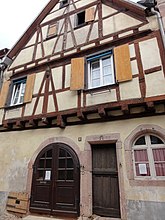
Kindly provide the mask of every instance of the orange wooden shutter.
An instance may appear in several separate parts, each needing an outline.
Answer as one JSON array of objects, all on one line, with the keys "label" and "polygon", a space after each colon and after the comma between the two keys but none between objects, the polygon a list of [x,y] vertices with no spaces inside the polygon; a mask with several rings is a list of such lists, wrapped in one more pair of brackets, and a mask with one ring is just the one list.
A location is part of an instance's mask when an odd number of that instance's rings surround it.
[{"label": "orange wooden shutter", "polygon": [[80,57],[82,58],[75,58],[71,60],[71,77],[70,90],[79,90],[84,88],[84,57]]},{"label": "orange wooden shutter", "polygon": [[85,22],[93,21],[94,19],[94,8],[92,7],[85,10]]},{"label": "orange wooden shutter", "polygon": [[0,108],[6,107],[5,106],[8,94],[9,88],[9,86],[11,82],[9,81],[5,81],[2,86],[2,87],[0,95]]},{"label": "orange wooden shutter", "polygon": [[128,44],[124,44],[126,45],[119,46],[115,48],[114,49],[115,68],[116,70],[116,79],[118,82],[122,82],[132,80],[132,73],[130,59],[129,45]]},{"label": "orange wooden shutter", "polygon": [[26,86],[24,98],[24,103],[31,102],[32,98],[34,85],[35,79],[36,74],[32,74],[27,76]]}]

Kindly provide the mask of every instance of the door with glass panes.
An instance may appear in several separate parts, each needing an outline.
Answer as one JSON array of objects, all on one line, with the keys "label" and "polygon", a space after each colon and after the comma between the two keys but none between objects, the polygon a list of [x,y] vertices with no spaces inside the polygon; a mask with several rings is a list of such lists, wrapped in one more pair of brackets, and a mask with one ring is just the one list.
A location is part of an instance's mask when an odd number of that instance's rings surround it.
[{"label": "door with glass panes", "polygon": [[49,145],[41,151],[35,161],[33,168],[33,175],[30,206],[30,211],[33,212],[49,214],[53,215],[70,216],[79,216],[79,205],[80,195],[79,191],[80,191],[79,187],[80,181],[80,170],[79,161],[76,154],[73,149],[65,144],[61,143],[54,144]]}]

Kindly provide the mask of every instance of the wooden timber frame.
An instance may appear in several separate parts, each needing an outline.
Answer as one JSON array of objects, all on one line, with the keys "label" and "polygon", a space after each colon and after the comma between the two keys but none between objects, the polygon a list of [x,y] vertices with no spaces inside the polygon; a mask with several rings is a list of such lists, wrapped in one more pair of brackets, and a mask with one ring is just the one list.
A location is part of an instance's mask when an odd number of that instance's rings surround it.
[{"label": "wooden timber frame", "polygon": [[[130,3],[123,2],[123,0],[110,1],[106,0],[102,1],[98,1],[97,7],[99,20],[98,24],[99,26],[99,38],[89,42],[89,36],[93,26],[92,22],[84,47],[87,43],[94,43],[96,47],[81,51],[79,47],[75,42],[76,51],[70,55],[64,56],[64,51],[68,52],[63,44],[63,50],[60,54],[60,57],[51,59],[54,54],[44,58],[44,51],[43,44],[45,40],[42,38],[41,28],[48,24],[48,21],[40,25],[47,12],[51,10],[58,1],[51,0],[27,31],[32,35],[37,27],[37,34],[36,41],[34,45],[33,59],[32,62],[9,69],[13,74],[10,80],[30,74],[45,71],[44,81],[46,80],[45,92],[43,94],[41,86],[38,94],[33,94],[33,98],[36,98],[36,102],[33,109],[31,116],[24,116],[26,103],[16,107],[22,107],[21,118],[5,119],[5,111],[17,108],[15,107],[5,107],[4,116],[0,127],[0,131],[21,130],[43,128],[57,127],[64,128],[72,125],[93,123],[126,119],[138,117],[144,117],[165,114],[165,111],[157,111],[157,106],[165,104],[165,95],[150,97],[146,98],[146,89],[145,74],[151,74],[156,71],[163,69],[165,75],[165,56],[161,37],[159,31],[152,32],[151,30],[140,31],[139,28],[148,22],[146,19],[144,10]],[[71,87],[65,87],[65,65],[69,64],[72,58],[86,56],[86,54],[90,54],[94,53],[98,50],[104,50],[108,48],[112,48],[126,43],[129,44],[133,43],[135,48],[135,57],[131,57],[131,61],[135,59],[137,60],[139,74],[133,75],[133,78],[138,78],[141,93],[141,97],[135,99],[121,100],[119,85],[118,82],[114,85],[90,90],[84,89],[77,91],[77,107],[69,110],[59,111],[56,94],[65,91],[69,91]],[[136,18],[143,22],[141,24],[133,28],[129,28],[125,31],[133,31],[132,34],[122,37],[119,36],[124,32],[122,31],[103,37],[102,28],[101,2],[107,5],[112,6],[119,11],[115,13],[123,12]],[[143,71],[142,62],[140,55],[139,42],[145,40],[152,38],[152,37],[156,37],[160,51],[160,55],[162,63],[162,66],[157,66]],[[91,106],[87,106],[86,99],[86,95],[112,89],[116,90],[117,101]],[[62,77],[63,81],[62,85],[62,89],[56,90],[53,86],[51,68],[57,67],[62,66],[63,70]],[[24,48],[28,48],[24,46],[28,40],[26,33],[12,50],[8,54],[7,56],[16,58],[21,47]],[[41,46],[42,52],[45,62],[41,62],[43,58],[36,60],[35,59],[37,48],[37,39],[41,36]],[[50,113],[46,111],[48,103],[48,96],[53,94],[53,98],[55,107],[55,111]],[[42,109],[42,113],[37,115],[36,111],[40,96],[44,98],[44,104]],[[104,44],[100,44],[100,40],[104,40],[108,37],[112,37],[112,41]],[[48,87],[50,82],[52,86],[52,92],[49,92]],[[134,108],[141,108],[138,113],[133,111]],[[71,12],[66,15],[66,20],[68,24],[67,16],[77,12]],[[96,1],[88,5],[88,7],[95,5]],[[58,21],[61,17],[57,17],[52,22]],[[90,116],[95,114],[95,116],[92,120]],[[32,63],[36,64],[32,67],[29,67]],[[53,51],[55,51],[56,43],[55,43]],[[80,105],[83,98],[83,106]],[[86,9],[83,6],[81,10]],[[118,114],[113,114],[112,112],[116,112]],[[110,16],[116,15],[115,14],[111,14]],[[71,51],[74,48],[70,48]]]},{"label": "wooden timber frame", "polygon": [[[133,39],[135,47],[136,58],[138,62],[139,74],[133,75],[133,78],[138,78],[141,92],[141,98],[135,99],[121,100],[120,96],[119,85],[117,84],[111,86],[107,86],[100,88],[89,90],[78,90],[77,93],[78,99],[77,104],[77,108],[63,111],[59,111],[56,96],[56,94],[62,91],[70,90],[70,88],[64,88],[60,90],[56,90],[53,88],[54,101],[56,109],[56,112],[46,113],[45,106],[48,102],[48,96],[52,92],[48,92],[44,93],[41,93],[41,89],[38,94],[32,96],[38,99],[40,95],[44,97],[44,104],[42,114],[36,115],[35,114],[38,100],[34,106],[33,113],[31,116],[24,116],[25,104],[23,104],[22,109],[21,118],[17,118],[5,120],[5,115],[4,113],[3,123],[0,127],[0,131],[21,130],[43,128],[57,127],[64,128],[68,126],[79,124],[84,124],[101,122],[110,121],[133,118],[138,117],[144,117],[156,115],[164,115],[165,111],[157,111],[157,106],[161,105],[165,105],[165,95],[145,98],[146,89],[144,77],[144,74],[152,74],[153,71],[164,69],[165,71],[165,55],[163,49],[160,50],[160,54],[162,62],[162,67],[160,66],[143,71],[142,66],[138,43],[139,43],[139,39],[135,38],[137,39]],[[106,103],[93,106],[86,106],[86,95],[96,92],[100,92],[108,89],[115,89],[117,96],[117,101],[115,102]],[[53,66],[58,66],[67,64],[71,61],[69,57],[64,62],[61,58],[58,63],[50,62],[49,64],[49,68],[43,65],[38,67],[38,71],[44,70],[46,67],[45,77],[49,76],[52,77],[50,73]],[[163,48],[161,38],[158,31],[153,33],[148,32],[140,35],[140,41],[146,39],[150,39],[151,36],[156,37],[160,48]],[[128,42],[127,37],[123,40],[118,41],[115,43],[122,44]],[[15,75],[19,76],[23,76],[28,73],[25,71]],[[138,112],[131,111],[135,108],[140,108],[142,109]],[[104,45],[99,47],[102,49],[106,48],[106,45]],[[81,99],[83,96],[83,108],[81,105]],[[115,111],[119,113],[114,115],[110,113]],[[6,107],[6,111],[8,109],[16,108],[14,107]],[[32,69],[31,72],[37,72],[37,69]],[[97,115],[93,118],[89,117],[94,114]],[[93,49],[89,52],[93,53],[96,49]],[[84,52],[83,52],[78,55],[82,56]],[[71,118],[75,118],[72,122]],[[63,74],[63,80],[64,78],[64,72]],[[13,78],[15,77],[13,74]]]}]

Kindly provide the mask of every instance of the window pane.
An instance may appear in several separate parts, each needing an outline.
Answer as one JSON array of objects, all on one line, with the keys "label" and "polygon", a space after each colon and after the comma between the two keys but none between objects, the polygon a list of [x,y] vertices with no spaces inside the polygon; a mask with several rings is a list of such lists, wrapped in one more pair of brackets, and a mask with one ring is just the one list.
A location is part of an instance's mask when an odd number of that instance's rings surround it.
[{"label": "window pane", "polygon": [[165,162],[163,163],[155,163],[156,176],[165,176]]},{"label": "window pane", "polygon": [[100,68],[99,59],[98,61],[92,62],[91,65],[92,70],[99,69]]},{"label": "window pane", "polygon": [[73,162],[72,158],[68,159],[67,160],[67,168],[73,168]]},{"label": "window pane", "polygon": [[100,70],[94,70],[93,69],[91,77],[93,79],[91,80],[96,79],[100,79]]},{"label": "window pane", "polygon": [[165,176],[165,148],[161,149],[153,149],[153,155],[155,163],[155,168],[157,177],[158,176]]},{"label": "window pane", "polygon": [[58,173],[58,180],[65,180],[65,170],[59,170]]},{"label": "window pane", "polygon": [[148,160],[147,150],[134,150],[135,163],[136,162],[147,162]]},{"label": "window pane", "polygon": [[51,159],[47,159],[46,162],[46,168],[51,168],[52,166],[52,160]]},{"label": "window pane", "polygon": [[44,162],[45,160],[44,159],[40,159],[39,164],[39,168],[44,168]]},{"label": "window pane", "polygon": [[103,67],[108,66],[112,65],[111,64],[111,58],[109,57],[107,58],[103,58],[102,61]]},{"label": "window pane", "polygon": [[43,175],[44,177],[44,170],[40,170],[39,172],[38,170],[38,178],[37,179],[39,180],[43,180],[44,179]]},{"label": "window pane", "polygon": [[161,149],[153,149],[153,153],[154,161],[165,161],[165,148]]},{"label": "window pane", "polygon": [[61,149],[60,148],[59,157],[65,157],[66,155],[66,154],[65,150]]},{"label": "window pane", "polygon": [[105,66],[107,67],[103,67],[103,76],[106,76],[112,74],[111,70],[111,66]]},{"label": "window pane", "polygon": [[73,180],[73,170],[69,170],[71,171],[67,171],[67,180]]},{"label": "window pane", "polygon": [[135,142],[135,145],[145,145],[146,144],[145,140],[145,136],[141,137]]},{"label": "window pane", "polygon": [[106,75],[108,76],[104,76],[103,79],[104,85],[111,84],[113,83],[112,76],[113,75]]},{"label": "window pane", "polygon": [[151,144],[163,144],[162,140],[155,136],[151,135],[150,134]]},{"label": "window pane", "polygon": [[65,168],[65,159],[59,159],[59,168]]},{"label": "window pane", "polygon": [[50,151],[47,151],[47,158],[50,157],[52,157],[52,150],[48,150]]},{"label": "window pane", "polygon": [[92,80],[92,87],[96,87],[100,86],[100,79],[95,79],[97,80]]}]

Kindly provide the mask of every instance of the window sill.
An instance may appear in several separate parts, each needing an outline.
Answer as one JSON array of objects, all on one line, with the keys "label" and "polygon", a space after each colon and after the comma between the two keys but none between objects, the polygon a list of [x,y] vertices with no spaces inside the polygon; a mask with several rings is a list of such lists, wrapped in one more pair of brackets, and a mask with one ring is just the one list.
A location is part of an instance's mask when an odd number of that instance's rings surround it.
[{"label": "window sill", "polygon": [[85,26],[87,23],[85,21],[85,23],[75,26],[74,29],[75,30]]},{"label": "window sill", "polygon": [[151,179],[135,179],[133,180],[129,180],[130,186],[142,186],[146,187],[153,186],[157,186],[164,187],[165,185],[165,178],[164,180],[162,179],[153,179],[155,180]]},{"label": "window sill", "polygon": [[107,85],[94,88],[87,88],[84,90],[88,93],[95,93],[107,90],[108,91],[110,92],[112,88],[113,89],[116,88],[117,84],[113,84],[111,85]]},{"label": "window sill", "polygon": [[46,40],[46,41],[51,39],[58,36],[56,35],[58,34],[54,34],[50,36],[47,36],[45,40]]},{"label": "window sill", "polygon": [[6,110],[19,108],[25,105],[23,104],[25,103],[22,103],[20,104],[8,106],[5,106],[5,108]]}]

